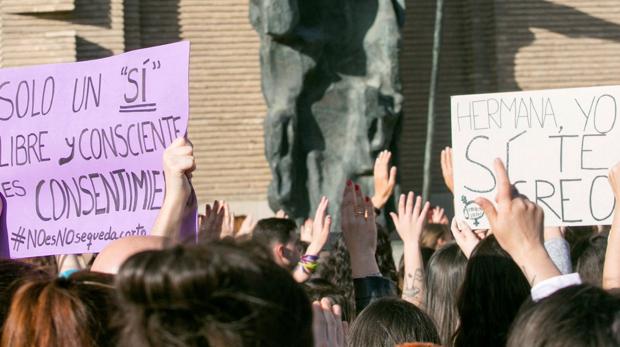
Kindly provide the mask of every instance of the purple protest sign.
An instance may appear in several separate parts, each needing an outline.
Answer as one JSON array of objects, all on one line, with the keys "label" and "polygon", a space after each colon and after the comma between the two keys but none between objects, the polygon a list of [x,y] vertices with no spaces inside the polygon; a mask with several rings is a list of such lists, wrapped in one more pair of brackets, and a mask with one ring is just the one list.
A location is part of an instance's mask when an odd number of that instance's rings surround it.
[{"label": "purple protest sign", "polygon": [[4,69],[0,70],[0,191],[5,207],[1,221],[2,233],[0,242],[2,255],[17,258],[58,254],[97,252],[112,240],[131,235],[147,235],[155,220],[164,196],[164,180],[162,166],[162,153],[170,143],[187,132],[188,106],[189,41],[134,51],[105,59],[75,63]]}]

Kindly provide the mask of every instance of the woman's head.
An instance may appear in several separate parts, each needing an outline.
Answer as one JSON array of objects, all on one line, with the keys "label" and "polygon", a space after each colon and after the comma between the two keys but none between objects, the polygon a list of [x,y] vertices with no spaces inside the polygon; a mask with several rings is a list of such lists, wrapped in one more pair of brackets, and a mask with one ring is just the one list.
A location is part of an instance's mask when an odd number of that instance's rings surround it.
[{"label": "woman's head", "polygon": [[500,246],[492,234],[478,244],[467,264],[465,277],[457,303],[460,320],[453,344],[458,347],[465,346],[501,346],[505,345],[509,328],[521,305],[530,296],[530,285],[518,266],[512,259]]},{"label": "woman's head", "polygon": [[265,251],[249,245],[241,246],[226,242],[219,242],[200,247],[178,247],[157,251],[148,251],[134,255],[124,263],[117,276],[117,286],[124,318],[120,345],[133,347],[152,346],[233,346],[266,345],[272,346],[310,345],[312,340],[311,331],[311,311],[309,302],[301,287],[296,284],[288,272],[274,263]]},{"label": "woman's head", "polygon": [[362,347],[392,347],[398,344],[409,342],[422,342],[441,343],[436,329],[431,319],[421,310],[414,305],[401,299],[393,298],[384,298],[376,301],[365,308],[356,319],[351,327],[349,337],[349,346]]},{"label": "woman's head", "polygon": [[23,347],[38,346],[61,347],[94,347],[108,345],[113,338],[109,325],[109,319],[114,307],[112,287],[95,281],[84,282],[66,278],[50,279],[39,279],[25,280],[15,293],[3,331],[1,343],[1,347]]},{"label": "woman's head", "polygon": [[12,298],[16,290],[23,281],[29,279],[47,279],[51,278],[50,274],[45,271],[41,270],[30,264],[14,260],[8,260],[0,259],[0,327],[2,327],[9,310]]},{"label": "woman's head", "polygon": [[524,308],[517,318],[511,331],[507,346],[512,347],[522,346],[541,347],[584,346],[599,347],[620,345],[620,298],[614,296],[599,288],[589,285],[581,285],[564,288],[533,305]]},{"label": "woman's head", "polygon": [[603,232],[605,233],[597,234],[587,239],[583,240],[575,247],[579,249],[579,254],[576,260],[575,269],[580,275],[583,282],[593,285],[602,286],[603,267],[604,265],[607,246],[608,232]]},{"label": "woman's head", "polygon": [[456,299],[465,277],[467,263],[467,259],[457,244],[452,241],[436,251],[431,258],[427,267],[426,286],[426,312],[434,319],[440,336],[444,345],[449,345],[451,342],[451,338],[455,331],[459,321],[458,316]]},{"label": "woman's head", "polygon": [[437,249],[453,239],[448,226],[443,224],[438,224],[430,223],[425,225],[420,238],[420,242],[422,246],[428,248],[433,249]]}]

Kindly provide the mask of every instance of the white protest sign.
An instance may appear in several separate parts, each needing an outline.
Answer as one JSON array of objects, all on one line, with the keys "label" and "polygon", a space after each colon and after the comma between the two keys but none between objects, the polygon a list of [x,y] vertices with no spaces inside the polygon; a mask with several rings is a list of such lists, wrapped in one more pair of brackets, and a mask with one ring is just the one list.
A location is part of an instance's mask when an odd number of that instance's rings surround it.
[{"label": "white protest sign", "polygon": [[608,169],[620,160],[620,122],[617,117],[620,100],[620,86],[581,88],[455,96],[451,100],[455,211],[456,217],[466,221],[474,228],[488,228],[488,221],[478,206],[472,201],[480,195],[494,201],[496,193],[496,178],[493,169],[493,158],[501,158],[506,165],[510,179],[519,192],[544,209],[546,226],[591,225],[610,224],[615,201],[607,178]]}]

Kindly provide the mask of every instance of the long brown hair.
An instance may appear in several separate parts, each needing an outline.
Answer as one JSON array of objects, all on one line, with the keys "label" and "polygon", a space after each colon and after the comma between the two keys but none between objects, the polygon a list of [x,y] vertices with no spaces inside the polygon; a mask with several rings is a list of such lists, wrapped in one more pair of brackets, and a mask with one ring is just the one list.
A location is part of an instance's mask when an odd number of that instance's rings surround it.
[{"label": "long brown hair", "polygon": [[111,344],[111,340],[108,328],[108,319],[112,306],[112,288],[101,283],[76,281],[69,279],[60,278],[51,280],[37,279],[26,280],[15,293],[3,331],[0,347],[98,347]]},{"label": "long brown hair", "polygon": [[427,266],[426,287],[426,312],[433,318],[444,346],[452,346],[451,338],[457,328],[459,320],[457,308],[457,296],[465,277],[467,263],[467,259],[457,244],[452,241],[435,252],[431,257]]},{"label": "long brown hair", "polygon": [[179,246],[169,249],[154,251],[145,251],[132,256],[123,264],[116,278],[116,285],[119,297],[122,317],[119,346],[136,347],[173,346],[177,347],[216,346],[312,346],[312,315],[308,299],[302,288],[294,281],[289,272],[275,264],[266,250],[251,243],[236,245],[230,239],[199,246]]}]

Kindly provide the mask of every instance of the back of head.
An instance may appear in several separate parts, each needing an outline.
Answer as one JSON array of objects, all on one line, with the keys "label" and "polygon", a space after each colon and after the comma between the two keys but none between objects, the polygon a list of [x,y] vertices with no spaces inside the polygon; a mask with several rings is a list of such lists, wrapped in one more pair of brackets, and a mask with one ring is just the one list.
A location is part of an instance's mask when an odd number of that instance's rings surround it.
[{"label": "back of head", "polygon": [[564,288],[535,304],[523,309],[516,320],[509,337],[507,346],[512,347],[522,346],[537,347],[586,346],[594,347],[613,346],[620,346],[620,299],[597,287],[586,284]]},{"label": "back of head", "polygon": [[26,347],[37,346],[60,347],[94,347],[108,345],[113,338],[108,326],[111,311],[114,306],[112,300],[112,287],[93,283],[89,284],[79,282],[69,279],[59,278],[54,280],[46,279],[26,280],[15,293],[3,331],[1,342],[1,347]]},{"label": "back of head", "polygon": [[33,278],[49,278],[49,274],[45,271],[39,270],[32,265],[20,261],[0,259],[0,327],[3,326],[11,301],[16,289],[18,288],[22,281]]},{"label": "back of head", "polygon": [[584,243],[581,247],[581,253],[576,261],[575,269],[579,273],[583,283],[585,283],[597,286],[602,286],[602,279],[605,256],[607,245],[608,233],[597,234],[580,242]]},{"label": "back of head", "polygon": [[293,345],[306,346],[311,343],[311,310],[307,296],[286,270],[279,267],[261,251],[250,245],[237,245],[227,242],[216,242],[205,246],[181,247],[157,251],[148,251],[132,256],[121,268],[117,277],[117,286],[124,319],[120,345],[133,347],[152,346],[286,346]]},{"label": "back of head", "polygon": [[465,277],[467,263],[467,259],[457,244],[452,241],[435,252],[431,258],[427,267],[426,286],[426,311],[434,320],[443,343],[448,345],[458,325],[457,298],[460,289]]},{"label": "back of head", "polygon": [[465,277],[457,303],[460,320],[454,340],[454,346],[504,346],[506,341],[510,325],[516,316],[521,305],[530,296],[530,285],[518,266],[512,259],[500,246],[492,234],[479,243],[473,252],[467,264]]},{"label": "back of head", "polygon": [[570,247],[570,251],[573,267],[576,267],[576,263],[577,259],[581,254],[583,250],[583,246],[586,244],[583,242],[587,240],[591,237],[596,235],[595,227],[591,226],[569,226],[564,229],[564,236],[565,240],[569,243]]},{"label": "back of head", "polygon": [[447,241],[445,240],[449,237],[445,236],[450,233],[448,226],[443,224],[438,224],[430,223],[425,225],[420,238],[420,242],[422,246],[427,248],[436,249],[442,245],[439,244],[441,240]]},{"label": "back of head", "polygon": [[284,244],[288,243],[292,235],[296,230],[297,226],[294,221],[289,219],[277,218],[266,218],[258,221],[253,232],[253,240],[258,243],[264,246],[269,246],[273,243],[276,242]]},{"label": "back of head", "polygon": [[362,347],[392,347],[398,344],[408,342],[422,342],[441,343],[436,329],[430,317],[417,307],[409,302],[396,298],[383,298],[372,303],[361,312],[351,327],[349,338],[349,346]]}]

